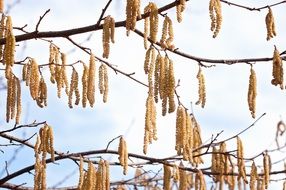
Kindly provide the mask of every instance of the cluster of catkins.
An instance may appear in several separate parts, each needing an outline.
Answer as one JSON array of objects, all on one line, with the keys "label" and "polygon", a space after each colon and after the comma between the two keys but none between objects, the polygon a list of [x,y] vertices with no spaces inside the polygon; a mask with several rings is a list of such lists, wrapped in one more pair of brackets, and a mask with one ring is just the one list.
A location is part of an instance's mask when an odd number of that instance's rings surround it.
[{"label": "cluster of catkins", "polygon": [[84,171],[83,166],[83,159],[81,156],[80,160],[79,173],[80,173],[79,178],[78,188],[76,189],[83,190],[91,189],[96,190],[109,190],[110,188],[110,175],[109,162],[101,159],[98,164],[98,166],[97,171],[94,165],[91,161],[88,161],[88,166],[87,171]]},{"label": "cluster of catkins", "polygon": [[35,165],[34,185],[34,189],[37,190],[45,190],[47,185],[46,184],[46,157],[48,152],[51,156],[51,160],[54,162],[55,161],[54,150],[54,140],[52,127],[45,123],[43,127],[39,129],[39,134],[37,137],[37,139],[34,147],[35,157],[36,158]]}]

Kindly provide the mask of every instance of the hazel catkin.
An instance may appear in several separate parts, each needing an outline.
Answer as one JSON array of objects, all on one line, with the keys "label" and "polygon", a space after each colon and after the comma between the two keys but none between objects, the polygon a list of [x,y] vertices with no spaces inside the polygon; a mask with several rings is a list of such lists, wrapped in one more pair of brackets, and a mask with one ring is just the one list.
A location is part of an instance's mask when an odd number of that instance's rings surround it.
[{"label": "hazel catkin", "polygon": [[131,31],[135,30],[137,18],[141,19],[140,6],[140,1],[142,0],[127,0],[126,9],[126,33],[128,37]]},{"label": "hazel catkin", "polygon": [[29,85],[30,89],[30,94],[33,99],[34,99],[35,101],[38,96],[39,89],[40,75],[38,65],[35,59],[33,58],[29,61],[31,62],[30,79]]},{"label": "hazel catkin", "polygon": [[209,12],[211,20],[211,31],[213,31],[213,38],[215,38],[218,34],[220,30],[222,22],[222,17],[221,4],[220,0],[210,0],[209,5]]},{"label": "hazel catkin", "polygon": [[171,174],[172,176],[171,171],[171,170],[170,166],[169,166],[165,164],[163,166],[163,173],[164,171],[163,178],[163,186],[164,190],[171,190],[171,183],[170,185],[171,179]]},{"label": "hazel catkin", "polygon": [[284,84],[283,73],[283,64],[282,60],[280,56],[280,54],[276,47],[277,46],[275,46],[273,54],[273,66],[272,73],[273,79],[271,81],[272,84],[276,86],[279,85],[282,90],[284,89],[284,85],[283,82]]},{"label": "hazel catkin", "polygon": [[256,74],[253,68],[251,66],[250,73],[249,81],[248,96],[248,103],[249,109],[253,118],[255,118],[256,102],[257,91],[257,87]]},{"label": "hazel catkin", "polygon": [[103,27],[102,41],[103,45],[103,58],[107,58],[109,57],[110,49],[110,40],[113,44],[115,42],[114,39],[115,22],[113,18],[109,15],[110,16],[105,17]]},{"label": "hazel catkin", "polygon": [[99,86],[100,94],[103,94],[103,102],[106,103],[107,101],[109,87],[108,84],[108,79],[107,66],[105,64],[101,64],[101,66],[99,68]]},{"label": "hazel catkin", "polygon": [[144,46],[146,50],[147,48],[147,44],[148,36],[153,44],[154,43],[157,41],[158,23],[158,9],[156,4],[152,2],[148,2],[150,3],[144,8],[144,14],[150,13],[150,16],[145,18],[144,27]]},{"label": "hazel catkin", "polygon": [[128,164],[128,153],[127,146],[126,142],[122,136],[120,138],[118,150],[119,156],[118,158],[121,166],[123,166],[123,174],[125,175],[127,174]]},{"label": "hazel catkin", "polygon": [[89,66],[88,82],[87,91],[87,98],[89,102],[91,107],[93,107],[95,102],[95,79],[96,67],[96,63],[94,55],[91,53],[90,57]]},{"label": "hazel catkin", "polygon": [[270,7],[268,7],[268,12],[265,18],[266,27],[267,31],[267,41],[274,37],[275,36],[276,36],[275,24],[274,17],[272,11]]},{"label": "hazel catkin", "polygon": [[201,107],[204,108],[206,101],[206,92],[205,87],[206,89],[205,84],[205,79],[201,69],[201,68],[200,66],[197,76],[198,81],[199,85],[198,83],[199,87],[198,88],[199,100],[195,103],[198,104],[196,105],[201,104]]},{"label": "hazel catkin", "polygon": [[4,64],[8,65],[12,67],[14,63],[15,51],[15,44],[16,42],[15,37],[13,33],[12,18],[11,16],[7,16],[5,30],[5,35],[6,41],[4,51]]}]

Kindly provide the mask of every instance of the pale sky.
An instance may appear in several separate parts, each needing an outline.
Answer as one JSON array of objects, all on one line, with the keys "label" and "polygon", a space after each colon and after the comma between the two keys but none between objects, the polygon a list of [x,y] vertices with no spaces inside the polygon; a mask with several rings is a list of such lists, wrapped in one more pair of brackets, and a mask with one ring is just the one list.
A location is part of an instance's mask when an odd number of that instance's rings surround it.
[{"label": "pale sky", "polygon": [[[111,139],[123,134],[132,153],[142,154],[144,126],[145,103],[147,96],[147,88],[121,75],[115,73],[109,69],[110,91],[108,101],[105,105],[102,101],[102,97],[97,90],[95,107],[83,109],[79,106],[69,110],[66,97],[58,99],[56,95],[56,86],[48,83],[48,107],[40,109],[30,97],[27,87],[22,86],[23,96],[23,107],[22,122],[30,123],[34,121],[46,121],[53,127],[55,136],[55,149],[62,152],[72,152],[85,151],[93,149],[104,149]],[[174,21],[175,45],[181,51],[195,56],[214,59],[227,59],[272,57],[275,44],[281,53],[286,49],[286,19],[285,4],[272,8],[276,23],[277,36],[269,41],[266,41],[265,17],[267,9],[260,11],[250,11],[232,6],[222,4],[223,21],[221,30],[216,39],[212,38],[208,8],[209,1],[197,1],[193,0],[187,3],[182,23],[176,23],[175,8],[168,11],[168,15]],[[203,68],[206,82],[207,101],[204,110],[199,106],[193,104],[193,110],[196,117],[201,126],[203,140],[207,140],[212,136],[224,130],[218,140],[222,140],[239,132],[254,122],[248,109],[247,94],[250,66],[243,63],[230,66],[220,64],[210,68]],[[102,9],[107,1],[53,0],[26,0],[15,6],[10,13],[13,19],[14,26],[21,27],[28,23],[27,30],[32,32],[39,18],[47,9],[51,9],[42,22],[39,31],[48,31],[68,29],[89,25],[96,23]],[[272,62],[258,62],[254,67],[257,77],[258,89],[256,113],[257,117],[266,112],[265,116],[252,128],[240,136],[245,146],[245,157],[251,157],[267,149],[275,147],[274,139],[277,122],[281,119],[286,120],[286,94],[277,87],[271,85],[272,73]],[[135,72],[135,77],[147,84],[147,77],[144,73],[143,67],[145,52],[143,45],[143,39],[134,33],[126,37],[124,27],[116,28],[115,35],[115,44],[111,45],[109,62],[127,73]],[[174,60],[175,77],[181,81],[178,91],[182,101],[186,107],[191,108],[190,103],[198,100],[196,75],[198,71],[198,62],[168,52],[169,57]],[[162,108],[158,105],[158,141],[149,146],[147,156],[158,157],[165,157],[174,155],[175,135],[175,113],[163,117],[159,116]],[[35,58],[40,65],[48,62],[48,52],[49,44],[38,40],[29,40],[23,52],[24,43],[19,43],[17,50],[17,59],[21,60],[27,56]],[[67,161],[48,167],[48,185],[54,185],[77,168],[73,162]],[[20,152],[14,164],[8,169],[12,172],[34,163],[33,151],[26,148]],[[125,0],[113,0],[106,14],[114,17],[117,22],[125,19]],[[102,53],[101,31],[92,32],[92,38],[82,46],[91,48],[95,55],[101,57]],[[72,63],[81,60],[88,63],[89,56],[79,49],[67,55],[68,62]],[[62,52],[68,53],[75,48],[71,43],[59,38],[52,41],[60,47]],[[258,7],[280,1],[255,1],[237,0],[236,3],[252,7]],[[19,184],[25,182],[32,186],[33,175],[26,174],[11,182]],[[114,180],[124,178],[121,174],[121,168],[115,166],[112,175]],[[78,173],[69,178],[62,186],[77,184]],[[282,189],[282,182],[271,182],[269,190]],[[90,33],[71,37],[80,43],[86,39]],[[281,153],[273,155],[272,162],[285,158],[285,154]],[[9,156],[2,158],[0,164],[4,166],[4,160],[8,160],[13,152],[5,149]],[[0,121],[4,129],[11,127],[13,123],[6,125],[3,117]],[[272,170],[280,170],[283,166],[282,162],[274,166]],[[141,0],[141,11],[147,5],[148,1]],[[118,145],[118,140],[111,144],[110,149],[116,149]],[[163,1],[155,0],[159,6],[173,1]],[[138,29],[143,30],[143,20],[137,23]],[[228,149],[235,149],[233,140],[228,145]],[[110,160],[116,160],[118,156],[106,156]],[[47,69],[43,72],[48,81],[49,73]],[[32,135],[35,131],[26,130],[27,136]],[[4,108],[6,103],[3,97],[0,106]],[[129,170],[128,178],[133,176],[133,170]],[[261,166],[262,160],[258,159],[256,164]],[[286,176],[278,175],[274,179],[279,179]],[[161,30],[160,25],[158,37],[160,40]],[[80,74],[82,67],[76,67]],[[23,131],[15,134],[21,137]],[[2,108],[1,115],[6,116]],[[6,93],[1,92],[2,98]],[[164,19],[160,18],[161,25]]]}]

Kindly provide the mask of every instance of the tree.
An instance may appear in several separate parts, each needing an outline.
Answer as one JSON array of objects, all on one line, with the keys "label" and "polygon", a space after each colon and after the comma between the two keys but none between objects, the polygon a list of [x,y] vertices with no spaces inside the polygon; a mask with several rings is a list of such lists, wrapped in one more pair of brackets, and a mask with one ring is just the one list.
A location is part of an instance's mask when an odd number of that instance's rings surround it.
[{"label": "tree", "polygon": [[[244,184],[247,188],[270,189],[285,188],[284,164],[285,134],[286,127],[282,119],[285,113],[284,102],[283,62],[285,58],[283,47],[285,40],[281,24],[283,1],[274,4],[250,6],[243,3],[238,4],[222,0],[213,0],[206,2],[173,1],[169,3],[129,0],[121,4],[116,1],[80,3],[76,1],[53,2],[47,5],[52,7],[36,18],[34,14],[40,15],[33,5],[33,22],[25,25],[29,17],[21,16],[31,11],[31,3],[18,1],[13,3],[1,1],[2,18],[1,25],[2,95],[3,112],[5,124],[0,131],[1,168],[0,187],[11,189],[45,189],[49,187],[56,189],[63,186],[69,189],[125,189],[129,188],[172,189],[241,188]],[[62,19],[63,10],[74,16]],[[242,23],[230,19],[245,18]],[[233,32],[228,25],[238,30]],[[255,29],[249,28],[251,24],[255,25]],[[112,11],[113,7],[121,12]],[[54,13],[52,9],[61,9]],[[67,28],[63,23],[69,23]],[[230,129],[229,125],[237,129]]]}]

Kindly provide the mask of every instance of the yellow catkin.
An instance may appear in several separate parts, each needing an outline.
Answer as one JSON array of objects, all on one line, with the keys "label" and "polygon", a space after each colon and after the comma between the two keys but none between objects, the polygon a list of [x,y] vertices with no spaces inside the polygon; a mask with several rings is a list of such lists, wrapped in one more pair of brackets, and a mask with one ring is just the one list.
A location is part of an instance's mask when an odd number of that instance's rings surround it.
[{"label": "yellow catkin", "polygon": [[255,190],[256,185],[255,185],[258,178],[259,177],[257,173],[257,168],[254,161],[253,162],[251,167],[250,176],[250,182],[249,184],[250,190]]},{"label": "yellow catkin", "polygon": [[238,136],[237,139],[237,158],[238,174],[238,179],[242,178],[245,181],[243,182],[247,182],[246,176],[246,172],[244,160],[244,151],[243,144],[240,138]]},{"label": "yellow catkin", "polygon": [[176,6],[177,21],[180,23],[181,21],[182,23],[183,16],[182,18],[182,13],[185,9],[186,4],[186,0],[179,0],[179,2]]},{"label": "yellow catkin", "polygon": [[183,106],[179,105],[177,109],[176,122],[176,139],[175,150],[176,150],[178,155],[182,155],[184,147],[184,146],[186,143],[185,134],[186,136],[186,119],[185,110]]},{"label": "yellow catkin", "polygon": [[49,63],[50,77],[50,81],[53,83],[55,83],[55,66],[56,62],[55,59],[56,53],[58,50],[57,46],[56,48],[52,43],[50,43],[49,50]]},{"label": "yellow catkin", "polygon": [[42,166],[39,153],[40,150],[39,149],[41,141],[40,142],[40,138],[38,135],[37,138],[34,148],[35,156],[35,167],[34,184],[34,189],[41,189],[41,180]]},{"label": "yellow catkin", "polygon": [[11,113],[10,118],[10,119],[14,119],[16,112],[16,107],[17,91],[16,76],[15,76],[11,77],[12,88],[11,99],[11,101],[10,99],[11,103],[10,110],[11,108],[10,115]]},{"label": "yellow catkin", "polygon": [[61,58],[62,62],[61,71],[60,70],[61,74],[61,81],[62,79],[61,84],[62,84],[61,88],[65,88],[65,92],[67,96],[68,94],[68,90],[69,92],[68,87],[69,87],[68,80],[66,72],[66,68],[67,60],[66,55],[65,53],[61,53]]},{"label": "yellow catkin", "polygon": [[54,163],[55,159],[54,150],[54,141],[53,130],[51,126],[48,126],[48,135],[47,133],[48,139],[48,143],[49,141],[48,146],[48,153],[50,153],[51,157],[51,159]]},{"label": "yellow catkin", "polygon": [[16,43],[14,34],[13,33],[12,19],[11,16],[7,16],[5,30],[5,34],[6,42],[4,50],[4,64],[8,65],[12,67],[14,63],[15,49],[15,43]]},{"label": "yellow catkin", "polygon": [[87,93],[88,79],[89,67],[84,64],[83,63],[84,70],[83,68],[82,81],[82,105],[84,109],[86,107],[87,99]]},{"label": "yellow catkin", "polygon": [[[165,49],[166,48],[168,48],[172,50],[176,47],[173,44],[174,36],[172,20],[167,16],[166,16],[163,23],[162,34],[161,40],[160,41],[161,47]],[[167,37],[168,35],[168,39]]]},{"label": "yellow catkin", "polygon": [[[211,172],[215,173],[219,173],[220,157],[218,153],[218,149],[214,146],[212,150],[211,166]],[[218,175],[214,175],[214,178],[215,182],[218,182],[219,177]]]},{"label": "yellow catkin", "polygon": [[105,182],[106,180],[106,184],[105,187],[106,185],[106,190],[109,190],[110,188],[110,168],[109,163],[106,159],[104,163],[105,164],[106,174],[105,180],[106,178]]},{"label": "yellow catkin", "polygon": [[13,77],[9,77],[11,78],[7,79],[7,91],[6,106],[6,122],[8,123],[10,121],[11,109],[12,104],[13,88]]},{"label": "yellow catkin", "polygon": [[[169,59],[166,54],[164,60],[164,64],[162,64],[160,65],[164,67],[163,68],[161,67],[162,76],[164,74],[161,79],[163,80],[161,84],[162,84],[161,90],[162,90],[161,94],[162,104],[162,116],[165,116],[167,112],[168,98],[168,93],[169,88],[168,87],[169,83],[168,78],[169,80]],[[164,68],[164,72],[163,70]]]},{"label": "yellow catkin", "polygon": [[101,64],[101,66],[99,68],[99,86],[100,94],[103,94],[103,102],[105,103],[107,102],[108,92],[109,88],[108,90],[108,79],[107,66],[105,64]]},{"label": "yellow catkin", "polygon": [[84,157],[80,156],[79,171],[79,176],[78,189],[81,190],[82,190],[83,183],[84,177],[84,171],[83,167],[84,161],[83,163],[83,158]]},{"label": "yellow catkin", "polygon": [[201,104],[201,107],[204,108],[206,102],[206,98],[205,81],[204,76],[201,69],[200,67],[197,75],[198,83],[199,83],[198,86],[199,86],[198,88],[199,100],[195,103],[198,104],[196,105]]},{"label": "yellow catkin", "polygon": [[89,102],[91,107],[93,107],[95,102],[95,79],[96,67],[96,63],[94,55],[91,53],[90,57],[89,66],[88,82],[87,93],[87,98]]},{"label": "yellow catkin", "polygon": [[121,166],[123,166],[123,174],[125,175],[127,174],[128,166],[128,153],[127,146],[126,142],[123,137],[120,137],[120,140],[118,150],[119,156],[118,158]]},{"label": "yellow catkin", "polygon": [[[191,115],[192,123],[194,127],[193,128],[193,149],[195,149],[199,148],[202,144],[201,131],[200,126],[193,115]],[[201,149],[199,149],[193,152],[193,162],[192,164],[196,166],[197,166],[202,163],[203,163],[203,160],[201,156],[200,157],[201,153]]]},{"label": "yellow catkin", "polygon": [[280,56],[280,54],[276,47],[274,48],[273,57],[273,66],[272,73],[273,79],[271,81],[272,84],[276,86],[279,85],[281,89],[284,89],[283,82],[284,84],[283,79],[284,81],[283,76],[283,65],[282,60]]},{"label": "yellow catkin", "polygon": [[74,92],[76,97],[75,104],[76,105],[78,105],[80,101],[80,96],[78,88],[78,75],[77,71],[73,68],[71,79],[70,88],[68,99],[68,104],[70,108],[73,108],[72,101],[73,94]]},{"label": "yellow catkin", "polygon": [[198,171],[195,176],[195,190],[206,190],[206,184],[205,180],[204,175],[201,170],[198,170]]},{"label": "yellow catkin", "polygon": [[115,22],[113,18],[110,16],[106,16],[104,20],[103,29],[102,41],[103,45],[103,58],[107,58],[109,57],[110,49],[110,40],[113,44],[115,42],[114,39]]},{"label": "yellow catkin", "polygon": [[25,80],[24,79],[23,77],[23,81],[25,81],[25,83],[26,86],[29,86],[30,84],[30,78],[31,72],[31,68],[30,59],[28,63],[25,64],[27,65],[26,70]]},{"label": "yellow catkin", "polygon": [[186,124],[186,132],[185,136],[186,140],[184,147],[183,154],[183,160],[190,161],[188,162],[193,163],[193,125],[191,120],[191,116],[185,110]]},{"label": "yellow catkin", "polygon": [[171,170],[170,166],[164,164],[163,171],[164,171],[163,182],[163,186],[164,190],[171,190],[171,184],[170,186],[171,181],[171,177],[172,173],[171,175]]},{"label": "yellow catkin", "polygon": [[151,82],[149,80],[149,90],[148,95],[145,106],[146,106],[145,121],[144,138],[143,153],[146,154],[147,152],[148,144],[152,144],[152,140],[157,140],[157,136],[156,117],[156,109],[153,94],[153,87]]},{"label": "yellow catkin", "polygon": [[266,152],[263,157],[263,165],[264,175],[265,189],[268,189],[269,182],[270,180],[270,176],[271,164],[270,157],[267,152]]},{"label": "yellow catkin", "polygon": [[160,68],[161,60],[162,58],[160,54],[157,54],[156,61],[155,60],[154,76],[154,98],[156,103],[158,103],[159,88]]},{"label": "yellow catkin", "polygon": [[166,90],[168,94],[168,104],[169,102],[168,109],[168,113],[170,113],[174,112],[176,108],[175,99],[175,82],[174,69],[173,62],[170,58],[169,62],[168,73],[167,90]]},{"label": "yellow catkin", "polygon": [[140,0],[127,0],[126,9],[126,33],[128,37],[129,35],[131,30],[135,30],[137,18],[141,18],[140,7]]},{"label": "yellow catkin", "polygon": [[38,96],[39,89],[40,75],[38,65],[35,59],[32,58],[31,61],[31,66],[30,81],[29,85],[30,89],[30,93],[31,97],[35,100]]},{"label": "yellow catkin", "polygon": [[256,74],[252,67],[251,66],[250,73],[249,81],[248,96],[248,103],[249,109],[253,118],[255,118],[256,102],[257,91],[257,87]]},{"label": "yellow catkin", "polygon": [[18,124],[20,123],[20,119],[22,110],[21,93],[21,86],[20,81],[16,76],[15,78],[16,86],[15,84],[16,90],[16,104],[17,108],[16,111],[16,116],[15,123]]},{"label": "yellow catkin", "polygon": [[0,12],[3,13],[4,13],[4,0],[0,0]]},{"label": "yellow catkin", "polygon": [[155,65],[156,58],[155,49],[154,47],[150,46],[150,48],[146,51],[144,64],[144,68],[145,74],[150,74],[147,76],[152,76],[153,73],[151,72],[153,69],[153,68]]},{"label": "yellow catkin", "polygon": [[151,42],[153,42],[153,43],[157,41],[158,23],[158,9],[155,3],[151,2],[149,2],[149,3],[144,9],[144,14],[150,13],[150,16],[145,18],[144,27],[144,48],[147,49],[147,45],[148,37],[150,38]]},{"label": "yellow catkin", "polygon": [[43,77],[42,76],[40,82],[39,87],[39,91],[38,96],[36,100],[38,106],[42,108],[45,106],[47,106],[47,86],[45,82]]},{"label": "yellow catkin", "polygon": [[270,7],[268,7],[268,12],[265,18],[266,27],[267,31],[267,41],[274,37],[275,35],[276,37],[275,24],[274,17],[272,11]]},{"label": "yellow catkin", "polygon": [[[5,37],[5,25],[6,17],[3,13],[1,16],[0,27],[0,37],[1,39]],[[0,45],[0,59],[3,59],[3,52],[4,54],[3,50],[4,51],[3,47],[4,49],[4,45]],[[1,62],[4,64],[5,64],[3,61]]]},{"label": "yellow catkin", "polygon": [[101,160],[100,160],[98,169],[96,173],[96,182],[97,180],[95,188],[97,190],[109,190],[107,189],[110,185],[109,184],[109,171],[107,171],[109,168],[109,164],[108,166],[107,161]]},{"label": "yellow catkin", "polygon": [[181,168],[184,168],[184,166],[182,162],[180,164],[179,173],[180,177],[179,186],[179,190],[186,190],[187,188],[187,176],[186,171]]},{"label": "yellow catkin", "polygon": [[173,180],[175,183],[179,182],[180,178],[179,172],[179,168],[178,165],[174,164],[176,165],[173,165],[173,173],[172,171]]},{"label": "yellow catkin", "polygon": [[222,22],[222,17],[221,4],[220,0],[210,0],[209,5],[209,12],[211,20],[211,31],[213,31],[213,38],[215,38],[218,34],[220,30]]}]

